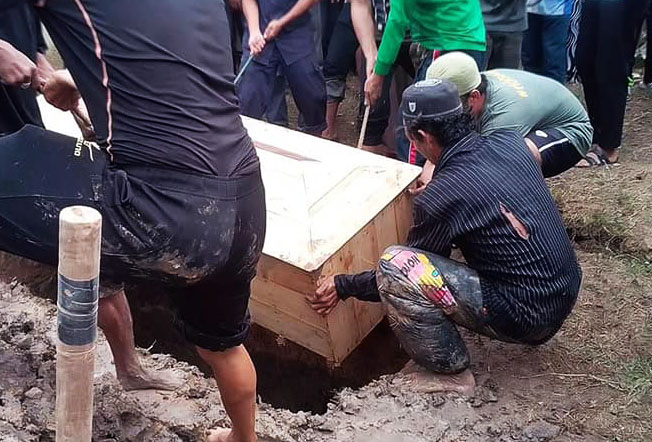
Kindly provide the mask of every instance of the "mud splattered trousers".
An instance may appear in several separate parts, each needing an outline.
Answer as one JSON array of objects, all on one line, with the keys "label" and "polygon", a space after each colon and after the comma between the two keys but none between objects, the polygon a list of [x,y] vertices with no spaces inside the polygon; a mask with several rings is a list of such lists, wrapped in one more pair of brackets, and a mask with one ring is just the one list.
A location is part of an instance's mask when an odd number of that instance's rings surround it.
[{"label": "mud splattered trousers", "polygon": [[174,292],[173,300],[179,327],[190,342],[205,349],[218,351],[242,344],[249,330],[248,303],[250,288],[264,240],[266,214],[263,187],[259,172],[235,178],[226,178],[141,166],[115,166],[109,162],[107,153],[75,139],[29,125],[16,133],[0,138],[0,250],[52,265],[57,263],[58,233],[58,215],[61,209],[73,205],[85,205],[99,210],[103,216],[101,270],[101,283],[142,282]]},{"label": "mud splattered trousers", "polygon": [[405,351],[418,364],[436,373],[457,373],[467,368],[470,362],[469,353],[457,328],[458,325],[485,336],[506,342],[523,343],[537,345],[545,342],[557,332],[561,324],[550,327],[542,327],[518,340],[497,331],[488,323],[479,276],[474,270],[458,262],[430,253],[408,247],[394,246],[388,249],[380,259],[376,275],[379,294],[391,326]]}]

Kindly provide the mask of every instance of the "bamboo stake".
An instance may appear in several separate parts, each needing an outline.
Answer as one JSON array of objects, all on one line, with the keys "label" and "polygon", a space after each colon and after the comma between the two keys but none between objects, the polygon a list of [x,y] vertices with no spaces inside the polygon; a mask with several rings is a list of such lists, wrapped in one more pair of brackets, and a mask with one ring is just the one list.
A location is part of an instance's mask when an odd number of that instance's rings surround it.
[{"label": "bamboo stake", "polygon": [[365,110],[362,124],[358,142],[357,144],[357,148],[360,149],[361,148],[363,144],[367,126],[370,110],[370,105],[367,104],[365,107]]}]

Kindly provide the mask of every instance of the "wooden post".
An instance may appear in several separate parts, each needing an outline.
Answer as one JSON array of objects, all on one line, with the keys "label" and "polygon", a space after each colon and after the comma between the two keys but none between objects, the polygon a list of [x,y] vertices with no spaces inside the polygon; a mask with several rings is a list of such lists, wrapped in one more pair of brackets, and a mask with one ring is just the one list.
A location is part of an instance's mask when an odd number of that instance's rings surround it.
[{"label": "wooden post", "polygon": [[97,319],[101,237],[101,215],[96,209],[80,206],[64,208],[60,213],[59,228],[58,309],[58,331],[56,373],[56,442],[91,442],[92,433],[94,361],[97,329]]}]

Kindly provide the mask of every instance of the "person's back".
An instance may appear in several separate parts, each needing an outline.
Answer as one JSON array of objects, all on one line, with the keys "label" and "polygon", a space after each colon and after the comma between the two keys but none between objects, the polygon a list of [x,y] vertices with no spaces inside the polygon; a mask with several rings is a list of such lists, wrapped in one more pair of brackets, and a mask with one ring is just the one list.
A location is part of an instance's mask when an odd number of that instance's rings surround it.
[{"label": "person's back", "polygon": [[[130,312],[122,284],[133,281],[175,294],[170,298],[179,330],[214,372],[227,413],[233,420],[232,429],[212,433],[206,441],[255,441],[255,368],[242,344],[250,328],[248,309],[250,289],[265,238],[265,196],[257,156],[241,121],[234,91],[232,63],[224,3],[210,0],[143,0],[139,1],[57,0],[36,8],[71,73],[55,71],[40,87],[47,102],[67,111],[77,107],[80,92],[90,112],[101,150],[75,139],[29,125],[14,134],[0,138],[0,250],[54,265],[57,259],[58,214],[63,207],[81,205],[97,209],[102,215],[101,285],[97,324],[104,330],[113,353],[117,375],[125,389],[174,388],[176,383],[147,372],[137,361]],[[18,66],[10,76],[0,69],[0,80],[16,85],[36,83],[32,63],[15,50],[0,52],[0,65]]]},{"label": "person's back", "polygon": [[[575,300],[575,293],[568,293],[568,287],[579,286],[581,275],[573,249],[554,201],[542,177],[537,164],[527,149],[522,138],[512,131],[497,131],[486,137],[478,137],[454,154],[445,153],[433,179],[420,198],[436,202],[437,212],[451,214],[447,221],[453,242],[459,246],[469,266],[479,274],[490,323],[500,332],[512,337],[527,336],[530,330],[556,330],[571,310]],[[463,190],[472,188],[478,191],[468,192]]]},{"label": "person's back", "polygon": [[472,58],[460,52],[452,52],[444,55],[435,60],[428,69],[427,78],[449,79],[455,83],[468,113],[478,120],[478,128],[481,134],[486,135],[502,129],[515,130],[523,136],[534,157],[539,161],[544,177],[553,177],[575,166],[585,155],[592,143],[593,129],[589,118],[578,98],[562,84],[545,77],[519,70],[501,69],[490,70],[481,74]]},{"label": "person's back", "polygon": [[486,103],[480,119],[480,131],[484,136],[502,129],[514,130],[525,136],[535,130],[545,130],[555,128],[565,135],[582,155],[590,148],[593,131],[587,113],[578,99],[563,85],[551,79],[524,71],[505,69],[485,71],[487,82]]},{"label": "person's back", "polygon": [[47,3],[39,12],[75,81],[88,107],[100,144],[108,147],[115,164],[157,166],[219,176],[243,175],[255,169],[257,161],[253,147],[241,123],[233,82],[233,69],[224,8],[222,2],[198,0],[147,0],[135,2],[124,0],[111,1],[89,0],[82,2],[67,0]]}]

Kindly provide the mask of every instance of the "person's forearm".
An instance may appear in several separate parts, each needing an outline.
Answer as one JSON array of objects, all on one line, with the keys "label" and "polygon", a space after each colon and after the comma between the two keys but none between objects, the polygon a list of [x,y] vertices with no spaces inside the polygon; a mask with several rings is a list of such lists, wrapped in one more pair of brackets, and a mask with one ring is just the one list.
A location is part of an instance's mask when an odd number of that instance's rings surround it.
[{"label": "person's forearm", "polygon": [[6,62],[6,61],[13,52],[16,51],[12,44],[4,40],[0,39],[0,62]]},{"label": "person's forearm", "polygon": [[354,297],[360,300],[374,302],[380,302],[380,299],[376,282],[376,270],[372,270],[351,275],[341,274],[335,276],[335,284],[336,290],[340,299],[344,300],[350,297]]},{"label": "person's forearm", "polygon": [[377,53],[377,47],[375,37],[375,27],[372,13],[371,4],[368,0],[351,0],[351,18],[357,38],[368,65],[373,66],[375,64]]},{"label": "person's forearm", "polygon": [[387,75],[395,61],[402,42],[404,38],[404,30],[399,27],[390,27],[389,21],[382,38],[381,43],[376,58],[376,63],[374,71],[377,75]]},{"label": "person's forearm", "polygon": [[377,75],[386,75],[390,72],[391,68],[394,63],[408,27],[408,21],[405,14],[404,8],[405,6],[403,0],[390,1],[390,11],[388,19],[378,51],[376,63],[374,71]]},{"label": "person's forearm", "polygon": [[319,1],[317,0],[298,0],[295,4],[280,20],[283,26],[286,26],[293,21],[307,12],[312,7]]},{"label": "person's forearm", "polygon": [[245,17],[250,34],[256,33],[260,33],[259,11],[258,6],[256,0],[242,0],[242,10]]}]

